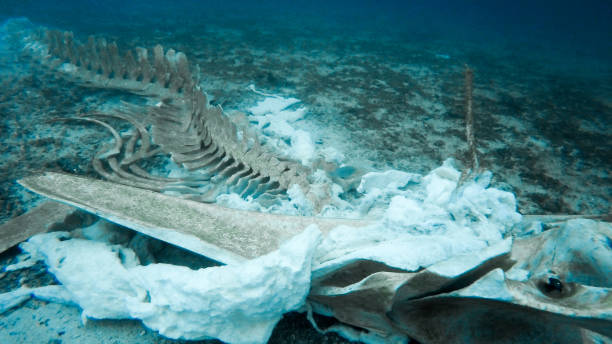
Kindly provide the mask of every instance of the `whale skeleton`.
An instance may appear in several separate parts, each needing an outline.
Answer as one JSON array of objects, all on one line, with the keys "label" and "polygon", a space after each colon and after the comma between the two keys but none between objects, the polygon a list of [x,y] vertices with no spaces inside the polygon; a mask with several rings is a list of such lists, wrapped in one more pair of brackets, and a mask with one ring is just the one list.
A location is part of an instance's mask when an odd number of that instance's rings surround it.
[{"label": "whale skeleton", "polygon": [[[316,312],[334,317],[344,324],[374,332],[383,337],[399,333],[426,343],[548,341],[563,343],[588,342],[600,337],[612,337],[612,225],[607,222],[590,220],[581,232],[567,226],[556,217],[542,219],[554,227],[536,236],[505,241],[480,253],[456,257],[435,264],[419,271],[402,271],[373,260],[352,261],[313,277],[308,305]],[[325,237],[336,226],[366,227],[373,221],[278,215],[225,208],[214,205],[187,200],[129,186],[65,174],[48,172],[41,175],[23,178],[19,183],[30,190],[52,199],[81,209],[145,234],[228,264],[236,263],[272,252],[284,241],[300,232],[310,224],[316,224]],[[513,268],[528,272],[529,278],[517,280],[508,275]],[[530,217],[525,221],[536,221],[538,217]]]},{"label": "whale skeleton", "polygon": [[[151,55],[143,48],[120,56],[116,44],[92,38],[85,44],[77,43],[71,33],[48,30],[36,37],[44,46],[41,60],[48,68],[63,70],[66,77],[87,86],[118,89],[163,99],[159,106],[145,108],[126,104],[120,112],[88,115],[77,119],[105,126],[115,136],[115,145],[95,155],[94,167],[107,181],[49,172],[21,179],[19,183],[30,190],[54,200],[85,211],[147,235],[226,264],[235,264],[270,253],[311,224],[316,224],[324,236],[337,226],[368,227],[375,221],[291,216],[243,211],[159,193],[169,190],[198,195],[193,190],[209,182],[211,175],[224,175],[223,186],[238,191],[244,196],[281,197],[290,185],[299,184],[318,209],[325,201],[324,193],[311,191],[307,176],[310,170],[293,161],[280,159],[262,149],[245,130],[242,142],[236,139],[237,127],[224,116],[220,107],[212,107],[191,76],[186,55],[157,46]],[[530,237],[510,239],[477,254],[455,257],[416,271],[405,271],[368,259],[347,262],[313,277],[307,304],[312,311],[336,318],[340,323],[322,331],[346,325],[345,330],[363,329],[384,338],[401,333],[424,343],[493,342],[550,342],[567,343],[605,341],[612,337],[612,226],[607,218],[583,222],[583,230],[577,231],[569,216],[525,216],[523,222],[546,222],[551,229]],[[134,163],[161,152],[169,153],[179,165],[191,170],[204,169],[208,172],[195,179],[172,179],[153,176]],[[0,228],[0,236],[34,218],[43,224],[51,209],[58,209],[57,218],[47,220],[55,223],[67,217],[73,208],[46,206],[50,209],[34,211]],[[126,140],[101,118],[115,117],[129,122],[137,129]],[[152,133],[137,118],[143,111],[153,128]],[[515,277],[516,271],[528,272],[522,278]],[[10,240],[25,240],[22,234]],[[40,231],[52,229],[41,225]]]}]

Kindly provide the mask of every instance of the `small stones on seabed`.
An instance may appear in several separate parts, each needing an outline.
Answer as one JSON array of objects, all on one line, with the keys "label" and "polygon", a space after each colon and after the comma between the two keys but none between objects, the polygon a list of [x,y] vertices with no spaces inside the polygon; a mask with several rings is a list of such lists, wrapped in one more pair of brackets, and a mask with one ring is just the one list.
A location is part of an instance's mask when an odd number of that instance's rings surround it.
[{"label": "small stones on seabed", "polygon": [[[334,333],[322,334],[316,331],[309,322],[304,314],[293,312],[285,314],[275,328],[271,337],[268,343],[275,344],[293,343],[310,344],[342,344],[349,343],[351,342]],[[314,315],[317,319],[321,320],[320,316]]]},{"label": "small stones on seabed", "polygon": [[[36,262],[33,266],[19,270],[3,272],[0,276],[0,293],[4,293],[12,291],[24,286],[31,288],[58,284],[53,275],[48,272],[44,263],[42,262]],[[3,255],[9,253],[16,254],[12,251],[18,248],[14,248],[4,253]],[[3,266],[8,265],[8,262],[0,262]]]},{"label": "small stones on seabed", "polygon": [[28,144],[34,147],[45,147],[51,145],[60,145],[61,141],[55,138],[47,137],[40,137],[38,136],[28,142]]}]

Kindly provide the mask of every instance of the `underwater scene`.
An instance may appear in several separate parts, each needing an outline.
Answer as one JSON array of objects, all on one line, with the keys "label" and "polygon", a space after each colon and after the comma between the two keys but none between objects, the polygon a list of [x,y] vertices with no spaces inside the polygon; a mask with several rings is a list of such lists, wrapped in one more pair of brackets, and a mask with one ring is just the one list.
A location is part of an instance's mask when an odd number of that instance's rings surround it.
[{"label": "underwater scene", "polygon": [[608,1],[401,1],[295,0],[76,1],[0,0],[0,343],[612,343],[612,3]]}]

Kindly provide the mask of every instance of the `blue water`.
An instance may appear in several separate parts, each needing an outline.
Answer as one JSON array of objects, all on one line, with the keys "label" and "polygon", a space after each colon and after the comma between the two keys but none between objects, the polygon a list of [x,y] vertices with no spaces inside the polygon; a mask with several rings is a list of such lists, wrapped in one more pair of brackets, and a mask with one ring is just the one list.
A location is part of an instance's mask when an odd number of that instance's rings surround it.
[{"label": "blue water", "polygon": [[69,30],[102,32],[111,31],[123,32],[141,29],[161,28],[174,30],[220,22],[233,27],[245,27],[254,22],[280,30],[289,30],[296,35],[314,32],[323,35],[337,34],[356,35],[367,33],[385,39],[395,39],[400,44],[406,41],[454,41],[458,44],[479,45],[481,49],[504,49],[508,55],[516,53],[537,58],[554,58],[556,63],[577,64],[597,61],[601,66],[588,66],[609,73],[612,56],[612,1],[571,1],[356,1],[180,1],[176,3],[167,1],[3,1],[0,10],[0,17],[25,16],[36,22]]}]

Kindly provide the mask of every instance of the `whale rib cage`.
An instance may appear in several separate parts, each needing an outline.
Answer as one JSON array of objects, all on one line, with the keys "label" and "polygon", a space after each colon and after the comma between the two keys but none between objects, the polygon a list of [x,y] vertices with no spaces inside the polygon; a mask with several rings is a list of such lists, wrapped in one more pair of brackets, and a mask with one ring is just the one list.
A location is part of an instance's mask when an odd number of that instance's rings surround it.
[{"label": "whale rib cage", "polygon": [[[141,48],[121,54],[116,43],[109,43],[105,39],[90,37],[84,44],[75,40],[73,33],[54,30],[47,30],[37,38],[46,45],[46,53],[43,57],[43,63],[54,70],[60,70],[62,76],[84,86],[116,89],[161,100],[154,106],[145,106],[126,104],[113,113],[96,113],[76,118],[102,125],[112,132],[116,142],[111,149],[97,153],[93,161],[94,169],[104,177],[112,181],[157,191],[173,190],[186,197],[202,201],[213,201],[217,194],[224,192],[235,192],[246,198],[275,199],[284,194],[291,185],[298,184],[317,210],[321,208],[320,193],[311,192],[308,177],[312,170],[298,162],[277,156],[260,145],[258,139],[245,128],[238,128],[223,112],[221,106],[211,106],[206,95],[191,75],[189,62],[185,54],[170,49],[164,52],[162,45],[155,46],[151,55],[147,49]],[[200,172],[195,177],[173,178],[154,176],[137,165],[139,161],[161,153],[170,155],[172,160],[187,170]],[[115,117],[129,122],[135,129],[125,140],[112,126],[103,121],[102,117]]]}]

